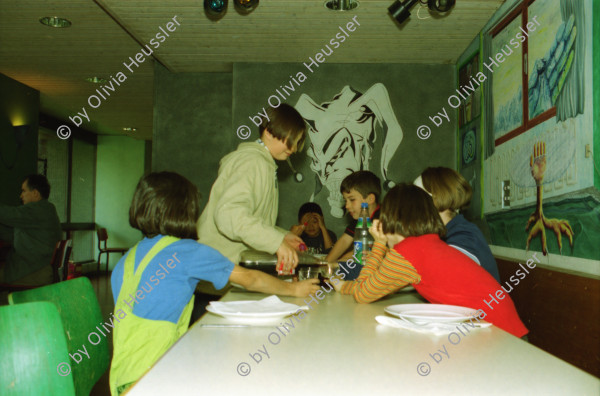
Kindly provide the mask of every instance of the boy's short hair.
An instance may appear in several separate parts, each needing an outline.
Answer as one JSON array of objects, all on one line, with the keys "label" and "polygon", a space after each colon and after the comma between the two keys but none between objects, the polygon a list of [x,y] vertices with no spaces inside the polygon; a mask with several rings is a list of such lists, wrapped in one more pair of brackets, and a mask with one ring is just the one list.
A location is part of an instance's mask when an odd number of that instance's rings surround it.
[{"label": "boy's short hair", "polygon": [[184,239],[197,239],[196,223],[200,215],[200,207],[199,203],[200,197],[197,187],[184,177],[174,172],[153,172],[142,178],[137,185],[129,212],[129,222],[132,227],[140,230],[144,236],[151,238],[159,234],[172,236]]},{"label": "boy's short hair", "polygon": [[322,210],[320,206],[316,203],[312,202],[307,202],[302,205],[299,209],[298,216],[298,221],[300,222],[303,216],[307,213],[316,213],[322,216],[323,216]]},{"label": "boy's short hair", "polygon": [[423,186],[432,196],[435,205],[440,213],[448,209],[454,212],[465,209],[469,206],[472,195],[472,188],[464,177],[459,173],[452,169],[444,167],[428,167],[421,175]]},{"label": "boy's short hair", "polygon": [[350,193],[351,188],[359,192],[365,200],[369,194],[374,194],[376,203],[378,203],[381,195],[381,183],[379,178],[373,173],[369,171],[361,170],[362,171],[357,171],[347,176],[342,182],[340,186],[340,193]]},{"label": "boy's short hair", "polygon": [[387,234],[399,234],[405,237],[415,236],[419,236],[427,234],[437,234],[441,237],[445,236],[446,230],[432,199],[424,190],[417,186],[404,183],[401,183],[390,190],[384,199],[381,208],[380,218],[383,232]]},{"label": "boy's short hair", "polygon": [[25,178],[27,187],[31,190],[37,190],[40,194],[43,199],[48,199],[50,192],[50,187],[49,183],[47,179],[44,175],[38,174],[31,174]]},{"label": "boy's short hair", "polygon": [[297,110],[289,104],[284,103],[276,108],[269,107],[266,111],[268,118],[263,120],[261,124],[259,133],[262,137],[262,132],[266,129],[276,138],[282,141],[286,141],[288,148],[291,149],[294,141],[299,137],[297,148],[301,152],[306,136],[306,126],[304,120]]}]

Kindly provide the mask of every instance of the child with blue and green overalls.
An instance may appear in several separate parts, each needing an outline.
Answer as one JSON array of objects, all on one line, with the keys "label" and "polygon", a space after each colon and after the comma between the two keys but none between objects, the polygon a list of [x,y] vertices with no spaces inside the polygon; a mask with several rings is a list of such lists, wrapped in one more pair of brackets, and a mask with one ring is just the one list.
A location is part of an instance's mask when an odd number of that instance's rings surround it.
[{"label": "child with blue and green overalls", "polygon": [[179,174],[170,172],[148,174],[138,183],[129,212],[129,219],[131,226],[141,231],[145,237],[124,255],[113,270],[111,279],[113,295],[115,303],[113,340],[114,350],[110,371],[110,386],[112,395],[118,395],[127,389],[147,371],[187,330],[193,306],[193,294],[197,283],[201,280],[210,281],[216,289],[223,288],[228,280],[246,288],[264,293],[304,297],[319,290],[317,278],[299,282],[285,282],[262,272],[250,270],[235,265],[215,249],[197,242],[196,223],[200,214],[199,194],[197,188],[188,180]]}]

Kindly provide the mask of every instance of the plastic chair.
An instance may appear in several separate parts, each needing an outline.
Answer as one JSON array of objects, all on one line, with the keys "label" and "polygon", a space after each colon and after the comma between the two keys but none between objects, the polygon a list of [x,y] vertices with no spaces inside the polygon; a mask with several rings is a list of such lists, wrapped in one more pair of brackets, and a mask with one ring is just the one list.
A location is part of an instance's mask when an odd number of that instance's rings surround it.
[{"label": "plastic chair", "polygon": [[[31,290],[12,293],[8,298],[10,304],[19,304],[34,301],[48,301],[55,304],[61,316],[69,352],[73,355],[78,352],[81,360],[78,364],[72,364],[73,381],[77,395],[88,395],[95,384],[108,368],[110,359],[107,337],[111,336],[111,327],[101,325],[104,323],[99,304],[89,279],[84,276],[74,279]],[[77,351],[85,346],[89,359],[86,354]],[[91,340],[87,338],[92,332],[96,333],[100,339],[92,335]]]},{"label": "plastic chair", "polygon": [[72,242],[71,238],[66,240],[62,240],[58,242],[54,251],[52,259],[53,277],[53,283],[59,282],[67,279],[68,271],[68,264],[70,257],[72,249]]},{"label": "plastic chair", "polygon": [[99,252],[97,264],[97,270],[99,272],[101,255],[105,253],[107,257],[106,266],[106,273],[108,273],[109,263],[109,257],[110,253],[119,253],[122,255],[130,248],[108,248],[107,243],[108,237],[106,228],[100,228],[97,230],[98,244],[98,248]]},{"label": "plastic chair", "polygon": [[56,307],[52,303],[46,302],[31,303],[0,307],[0,348],[2,355],[0,362],[0,394],[4,396],[37,395],[60,395],[70,396],[75,394],[72,375],[67,374],[69,369],[70,360],[61,319]]}]

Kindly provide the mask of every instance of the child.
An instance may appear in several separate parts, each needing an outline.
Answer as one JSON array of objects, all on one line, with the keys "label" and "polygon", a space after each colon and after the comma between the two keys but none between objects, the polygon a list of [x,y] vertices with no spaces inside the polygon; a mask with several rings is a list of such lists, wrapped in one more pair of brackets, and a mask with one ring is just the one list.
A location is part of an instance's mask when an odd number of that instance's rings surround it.
[{"label": "child", "polygon": [[381,221],[374,221],[370,231],[375,239],[372,252],[357,280],[352,282],[334,281],[333,286],[343,294],[352,294],[358,303],[369,303],[410,284],[431,303],[463,306],[479,310],[478,317],[487,320],[506,331],[518,337],[524,336],[528,331],[519,318],[511,298],[506,293],[496,305],[486,307],[484,300],[492,301],[490,297],[502,291],[500,286],[489,273],[462,253],[443,242],[440,237],[444,235],[445,229],[431,198],[425,191],[414,185],[400,184],[390,190],[383,202],[381,210]]},{"label": "child", "polygon": [[183,176],[170,172],[159,172],[143,177],[137,185],[129,212],[129,221],[131,226],[141,231],[145,237],[123,256],[112,273],[111,279],[115,308],[111,322],[114,326],[113,337],[114,350],[110,373],[110,387],[112,396],[120,394],[143,375],[187,330],[193,305],[193,294],[199,279],[213,283],[216,288],[221,288],[230,280],[249,289],[271,294],[306,296],[319,290],[317,279],[300,282],[285,282],[261,272],[245,269],[236,265],[212,248],[197,242],[196,225],[199,215],[199,196],[197,188]]},{"label": "child", "polygon": [[241,143],[237,150],[225,156],[221,161],[217,178],[212,187],[208,202],[198,222],[198,231],[199,241],[218,250],[235,263],[239,262],[242,251],[251,248],[269,253],[277,253],[278,263],[283,263],[283,272],[288,272],[298,264],[298,257],[296,251],[303,242],[298,236],[275,226],[278,210],[279,195],[276,172],[277,167],[275,160],[285,161],[293,152],[302,147],[305,137],[305,126],[303,118],[292,106],[282,103],[279,107],[267,109],[267,118],[260,127],[261,138],[254,142]]},{"label": "child", "polygon": [[433,168],[429,167],[416,179],[414,184],[422,188],[432,196],[433,201],[446,228],[445,242],[458,249],[472,258],[494,277],[500,283],[500,277],[496,261],[482,233],[476,225],[467,221],[459,211],[467,208],[470,202],[472,194],[471,187],[464,177],[452,169],[441,167]]},{"label": "child", "polygon": [[327,262],[342,261],[350,259],[353,254],[352,246],[353,248],[354,233],[359,215],[361,210],[361,204],[365,202],[370,206],[368,210],[371,219],[379,219],[379,206],[378,201],[381,194],[381,189],[380,180],[376,175],[369,171],[358,171],[351,174],[344,179],[341,184],[340,189],[345,201],[345,208],[354,220],[351,225],[346,228],[343,234],[333,247],[326,258]]},{"label": "child", "polygon": [[321,207],[317,204],[312,202],[307,202],[300,207],[298,214],[298,218],[299,224],[291,227],[290,231],[301,238],[309,249],[313,249],[312,253],[319,254],[328,253],[337,239],[336,235],[330,230],[326,228]]}]

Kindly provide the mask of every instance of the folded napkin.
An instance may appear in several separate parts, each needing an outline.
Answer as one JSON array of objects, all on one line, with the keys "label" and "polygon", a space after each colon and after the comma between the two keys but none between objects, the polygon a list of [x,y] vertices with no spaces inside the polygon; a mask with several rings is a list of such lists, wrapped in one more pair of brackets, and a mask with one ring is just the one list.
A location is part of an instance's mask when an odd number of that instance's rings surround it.
[{"label": "folded napkin", "polygon": [[[383,325],[410,330],[422,333],[438,335],[448,334],[456,330],[460,323],[427,323],[422,325],[413,323],[406,320],[380,315],[375,318],[377,322]],[[470,327],[473,325],[476,327],[487,327],[491,326],[491,323],[469,323],[464,325]]]},{"label": "folded napkin", "polygon": [[264,313],[277,313],[288,312],[293,313],[300,309],[301,307],[297,305],[283,302],[277,296],[273,295],[260,300],[223,302],[217,301],[210,302],[210,305],[216,313],[230,314],[243,313],[251,314]]}]

